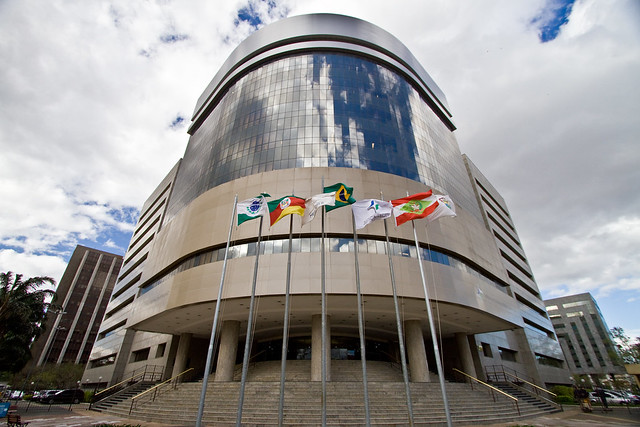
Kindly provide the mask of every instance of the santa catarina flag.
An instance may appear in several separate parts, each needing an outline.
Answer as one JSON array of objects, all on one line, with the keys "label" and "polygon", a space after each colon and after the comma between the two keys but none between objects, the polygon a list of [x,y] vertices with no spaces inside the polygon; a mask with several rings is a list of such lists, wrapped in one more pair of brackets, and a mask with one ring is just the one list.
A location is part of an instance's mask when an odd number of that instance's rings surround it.
[{"label": "santa catarina flag", "polygon": [[324,188],[324,193],[335,192],[335,205],[327,205],[325,209],[328,212],[334,209],[352,204],[357,201],[352,197],[353,191],[353,187],[348,187],[342,183],[338,183]]},{"label": "santa catarina flag", "polygon": [[437,201],[432,196],[432,191],[430,190],[427,192],[419,193],[402,198],[393,200],[391,200],[393,207],[393,214],[395,218],[397,227],[398,226],[410,220],[425,218],[434,211],[437,206]]},{"label": "santa catarina flag", "polygon": [[268,201],[268,205],[270,218],[270,225],[272,226],[285,216],[292,214],[304,215],[305,207],[305,199],[291,195],[290,196],[286,196],[276,200]]},{"label": "santa catarina flag", "polygon": [[355,202],[351,206],[354,217],[356,229],[361,229],[375,220],[389,218],[392,214],[392,206],[391,202],[374,199],[366,199]]},{"label": "santa catarina flag", "polygon": [[336,201],[335,196],[335,192],[328,193],[324,193],[313,196],[305,200],[305,211],[302,220],[302,226],[308,223],[314,219],[317,211],[321,206],[325,206],[330,207],[334,206]]},{"label": "santa catarina flag", "polygon": [[262,216],[266,216],[269,212],[265,197],[270,197],[270,195],[266,193],[261,193],[261,195],[253,198],[238,202],[237,207],[237,224],[239,225],[246,221],[254,219]]}]

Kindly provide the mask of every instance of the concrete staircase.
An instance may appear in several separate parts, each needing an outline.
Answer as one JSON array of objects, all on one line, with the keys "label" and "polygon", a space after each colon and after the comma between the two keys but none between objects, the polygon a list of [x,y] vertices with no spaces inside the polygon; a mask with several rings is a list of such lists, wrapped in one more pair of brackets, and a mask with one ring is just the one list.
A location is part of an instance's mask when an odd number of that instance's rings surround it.
[{"label": "concrete staircase", "polygon": [[539,398],[532,394],[508,382],[498,382],[491,384],[514,397],[518,398],[518,402],[521,408],[526,408],[528,407],[550,413],[562,411],[559,407],[548,402],[543,399]]},{"label": "concrete staircase", "polygon": [[[507,422],[523,417],[530,417],[543,414],[545,410],[532,406],[520,407],[520,415],[514,404],[506,397],[496,397],[496,402],[488,393],[470,389],[469,385],[458,383],[446,383],[446,390],[453,422],[457,424],[474,424]],[[409,425],[409,419],[405,389],[400,369],[384,362],[367,362],[370,417],[372,425]],[[365,425],[365,406],[360,361],[332,361],[332,381],[327,382],[327,425]],[[139,406],[129,415],[130,400],[122,402],[104,411],[109,413],[152,422],[171,423],[178,425],[193,425],[197,415],[202,382],[181,384],[174,392],[165,394],[155,401]],[[310,369],[309,361],[288,361],[284,401],[284,425],[319,425],[322,419],[322,382],[310,382],[308,378]],[[280,363],[265,362],[252,367],[245,389],[242,421],[243,425],[278,425]],[[203,420],[204,424],[218,426],[235,425],[240,385],[238,381],[214,383],[213,378],[208,383],[207,396]],[[439,384],[437,380],[430,383],[410,383],[415,424],[438,424],[447,423]]]},{"label": "concrete staircase", "polygon": [[111,395],[104,399],[92,404],[90,409],[100,412],[107,411],[114,406],[126,401],[130,406],[131,398],[147,390],[157,384],[157,382],[149,381],[141,381],[129,387],[123,389],[118,392]]}]

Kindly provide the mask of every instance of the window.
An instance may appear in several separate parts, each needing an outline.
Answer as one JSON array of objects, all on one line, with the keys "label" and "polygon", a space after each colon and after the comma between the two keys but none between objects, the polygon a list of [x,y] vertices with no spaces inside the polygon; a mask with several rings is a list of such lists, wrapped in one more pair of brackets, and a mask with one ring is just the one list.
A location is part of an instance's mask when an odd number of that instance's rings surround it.
[{"label": "window", "polygon": [[156,358],[160,358],[163,357],[166,349],[166,343],[161,343],[163,344],[159,344],[156,351]]},{"label": "window", "polygon": [[147,348],[135,351],[131,353],[130,363],[134,362],[138,362],[147,360],[149,357],[150,349],[148,346]]},{"label": "window", "polygon": [[535,356],[537,361],[540,365],[553,366],[551,367],[563,368],[564,364],[562,360],[546,356],[536,353],[535,352]]},{"label": "window", "polygon": [[516,356],[517,352],[512,350],[500,347],[498,347],[501,359],[504,361],[515,362],[517,362]]},{"label": "window", "polygon": [[126,319],[106,330],[98,334],[98,340],[104,339],[105,338],[115,333],[120,329],[125,326],[127,320]]},{"label": "window", "polygon": [[492,358],[493,358],[493,356],[490,344],[482,342],[481,345],[482,350],[485,357]]},{"label": "window", "polygon": [[90,361],[89,366],[90,369],[105,366],[110,365],[115,363],[116,354],[110,354],[112,355],[105,356],[101,358]]}]

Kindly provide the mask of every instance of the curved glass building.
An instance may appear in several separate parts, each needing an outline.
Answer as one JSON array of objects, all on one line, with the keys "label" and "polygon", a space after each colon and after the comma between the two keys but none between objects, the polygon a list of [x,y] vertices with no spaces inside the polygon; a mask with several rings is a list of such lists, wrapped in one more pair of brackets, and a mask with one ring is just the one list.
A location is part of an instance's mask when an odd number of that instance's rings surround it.
[{"label": "curved glass building", "polygon": [[[471,161],[461,153],[454,135],[455,126],[444,94],[405,46],[392,35],[369,23],[346,16],[321,14],[290,17],[258,30],[235,49],[196,103],[185,154],[145,203],[84,376],[112,383],[145,366],[158,365],[166,379],[191,367],[203,376],[216,303],[221,311],[213,365],[216,381],[237,381],[236,368],[242,362],[248,322],[253,324],[250,352],[254,370],[281,358],[287,271],[291,272],[287,359],[296,360],[309,381],[319,380],[322,253],[324,230],[327,351],[331,361],[362,358],[357,317],[356,278],[360,277],[367,361],[400,361],[399,329],[404,335],[411,382],[433,381],[436,367],[417,256],[422,258],[447,376],[456,368],[482,379],[490,377],[496,365],[516,371],[543,385],[568,383],[565,361],[504,200]],[[456,205],[457,217],[429,223],[416,221],[419,248],[415,244],[412,226],[388,224],[389,246],[383,220],[361,229],[354,241],[351,211],[348,207],[327,212],[323,228],[319,217],[305,227],[293,218],[293,239],[289,243],[289,219],[262,228],[262,243],[258,246],[259,220],[232,227],[222,299],[217,302],[234,199],[244,200],[265,192],[276,198],[292,194],[309,198],[335,182],[353,187],[353,198],[393,199],[432,189],[434,193],[449,195]],[[260,254],[257,274],[255,319],[248,318],[256,253]],[[393,266],[401,316],[396,323],[391,276]],[[329,366],[327,380],[335,380],[336,371]],[[357,246],[359,270],[354,266]]]}]

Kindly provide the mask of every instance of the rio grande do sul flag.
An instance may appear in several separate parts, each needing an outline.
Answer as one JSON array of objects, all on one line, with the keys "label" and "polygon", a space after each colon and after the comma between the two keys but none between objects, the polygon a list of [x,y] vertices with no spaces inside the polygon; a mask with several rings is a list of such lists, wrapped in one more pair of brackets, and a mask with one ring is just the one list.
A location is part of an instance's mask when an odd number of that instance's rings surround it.
[{"label": "rio grande do sul flag", "polygon": [[238,202],[237,207],[237,224],[239,225],[246,221],[261,217],[262,216],[266,216],[269,212],[265,197],[270,197],[270,194],[262,193],[261,195],[253,198]]},{"label": "rio grande do sul flag", "polygon": [[437,201],[432,198],[432,192],[430,189],[428,192],[418,193],[399,199],[391,200],[393,207],[393,214],[395,218],[397,227],[398,226],[410,220],[424,218],[434,211],[437,206]]},{"label": "rio grande do sul flag", "polygon": [[303,217],[305,210],[305,199],[291,195],[290,196],[286,196],[279,199],[267,202],[268,204],[270,219],[270,225],[272,226],[285,216],[292,214],[297,214]]}]

